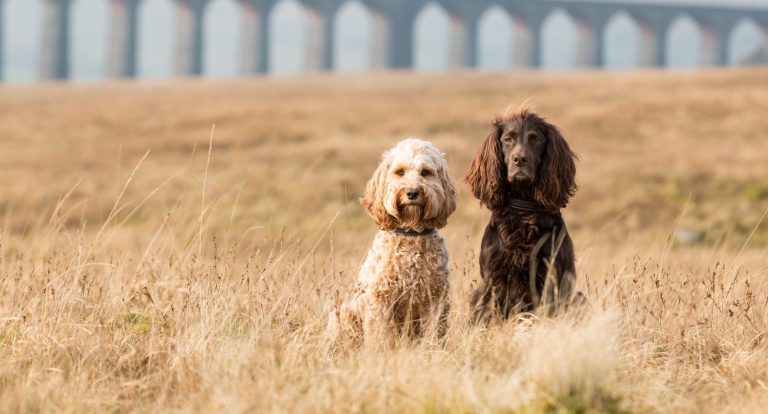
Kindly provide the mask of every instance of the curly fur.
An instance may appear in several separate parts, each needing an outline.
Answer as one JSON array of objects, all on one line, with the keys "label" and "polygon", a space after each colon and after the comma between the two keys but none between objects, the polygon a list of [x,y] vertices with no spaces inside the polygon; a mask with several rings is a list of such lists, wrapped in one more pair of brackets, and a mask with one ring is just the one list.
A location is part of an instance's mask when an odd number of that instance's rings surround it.
[{"label": "curly fur", "polygon": [[[480,258],[481,283],[470,299],[475,322],[486,320],[494,313],[505,319],[515,312],[532,310],[539,296],[550,304],[562,303],[571,297],[575,273],[573,244],[560,213],[577,190],[575,179],[575,156],[558,129],[539,116],[525,109],[516,112],[495,116],[491,130],[468,169],[465,179],[472,194],[493,213],[483,236]],[[528,157],[533,179],[529,181],[516,180],[509,173],[511,168],[524,169],[510,161],[524,151]],[[546,142],[536,145],[517,140],[504,149],[504,134],[518,136],[541,135]],[[526,211],[509,205],[512,198],[536,203],[542,211]],[[546,239],[542,248],[535,252],[535,246],[542,238]],[[531,266],[535,266],[533,283],[535,290],[531,288]],[[557,247],[554,243],[562,233],[562,244]]]},{"label": "curly fur", "polygon": [[[411,138],[403,141],[384,154],[360,201],[366,211],[380,228],[374,239],[359,273],[357,284],[353,296],[330,313],[329,328],[336,338],[340,334],[369,343],[398,337],[439,339],[445,334],[447,322],[449,282],[448,253],[444,240],[436,231],[417,236],[398,233],[396,229],[423,232],[444,227],[456,206],[456,194],[442,153],[429,142]],[[412,200],[407,197],[407,192],[418,190],[419,198]]]}]

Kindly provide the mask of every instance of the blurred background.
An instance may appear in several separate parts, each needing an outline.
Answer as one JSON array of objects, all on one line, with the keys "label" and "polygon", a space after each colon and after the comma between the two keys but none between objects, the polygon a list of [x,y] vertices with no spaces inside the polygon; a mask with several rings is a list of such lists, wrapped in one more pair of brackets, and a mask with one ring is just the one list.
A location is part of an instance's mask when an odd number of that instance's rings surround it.
[{"label": "blurred background", "polygon": [[[8,412],[492,412],[763,413],[768,405],[768,224],[768,71],[765,65],[768,1],[373,0],[0,0],[0,400]],[[576,249],[578,284],[605,323],[514,323],[484,332],[468,330],[469,297],[477,282],[480,241],[490,215],[467,190],[461,178],[488,132],[495,113],[523,103],[558,126],[577,156],[578,192],[562,212]],[[324,331],[332,303],[348,295],[377,227],[357,202],[383,151],[409,135],[429,140],[444,152],[459,195],[456,210],[441,233],[450,249],[452,327],[445,350],[404,347],[396,353],[351,353],[338,361],[327,353]]]},{"label": "blurred background", "polygon": [[[158,179],[186,171],[187,161],[215,135],[216,149],[205,194],[213,198],[241,193],[252,201],[235,216],[221,215],[219,224],[266,225],[267,234],[279,234],[286,225],[299,234],[344,210],[352,239],[371,224],[355,201],[381,151],[408,135],[432,140],[447,153],[456,178],[465,170],[494,113],[534,97],[531,106],[561,127],[579,156],[581,191],[568,210],[576,239],[623,240],[628,230],[654,244],[680,224],[679,241],[689,244],[729,245],[768,240],[766,227],[756,228],[768,197],[765,175],[766,87],[768,0],[610,0],[1,0],[0,152],[9,155],[0,161],[0,208],[7,228],[28,229],[34,213],[52,208],[73,183],[83,181],[70,199],[81,201],[79,214],[70,216],[66,224],[99,223],[109,214],[113,192],[127,176],[126,166],[153,150],[146,183],[140,177],[125,195],[153,194],[147,206],[160,211],[177,192],[151,192]],[[485,217],[473,202],[464,213],[480,228]],[[318,215],[307,216],[303,207],[310,200],[324,200]],[[126,237],[139,238],[151,234],[127,229]],[[296,178],[310,185],[298,196]],[[289,210],[278,202],[302,198]],[[106,82],[138,78],[152,82]],[[184,185],[200,186],[198,176]],[[724,151],[720,140],[727,138],[730,147]],[[145,219],[154,222],[156,214],[147,212]],[[607,231],[604,218],[615,218]],[[472,225],[459,233],[474,234]],[[674,221],[685,210],[684,220]]]},{"label": "blurred background", "polygon": [[5,83],[28,83],[50,78],[63,78],[79,81],[99,81],[115,75],[159,80],[185,74],[227,78],[250,74],[295,75],[318,69],[330,69],[340,72],[357,72],[394,67],[436,72],[465,67],[499,71],[522,66],[559,70],[584,66],[626,70],[647,65],[686,69],[708,66],[756,64],[768,61],[765,42],[768,25],[768,0],[667,0],[601,1],[609,7],[595,8],[593,2],[566,1],[489,1],[263,0],[0,0],[0,77]]}]

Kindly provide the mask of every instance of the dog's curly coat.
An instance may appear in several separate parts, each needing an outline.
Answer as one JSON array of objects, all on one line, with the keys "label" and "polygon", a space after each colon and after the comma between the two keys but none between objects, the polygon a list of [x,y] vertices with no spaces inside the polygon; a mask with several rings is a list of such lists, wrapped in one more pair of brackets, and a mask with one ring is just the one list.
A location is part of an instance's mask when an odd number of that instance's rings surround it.
[{"label": "dog's curly coat", "polygon": [[449,282],[448,251],[443,239],[436,230],[445,226],[456,205],[456,193],[442,153],[431,143],[410,137],[384,153],[380,163],[366,187],[365,193],[360,202],[380,228],[374,239],[359,273],[357,284],[353,296],[330,313],[329,329],[334,337],[341,335],[368,343],[400,337],[438,339],[444,335],[447,323]]}]

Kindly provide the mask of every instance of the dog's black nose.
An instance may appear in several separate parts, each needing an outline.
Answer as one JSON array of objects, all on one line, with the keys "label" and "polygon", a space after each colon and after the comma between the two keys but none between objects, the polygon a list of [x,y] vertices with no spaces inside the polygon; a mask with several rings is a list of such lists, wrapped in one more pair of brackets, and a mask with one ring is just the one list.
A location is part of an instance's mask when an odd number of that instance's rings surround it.
[{"label": "dog's black nose", "polygon": [[407,198],[410,200],[414,200],[418,198],[420,193],[420,190],[415,188],[411,189],[408,189],[406,192]]},{"label": "dog's black nose", "polygon": [[519,155],[515,155],[513,159],[514,163],[518,165],[524,165],[527,161],[527,157],[525,156]]}]

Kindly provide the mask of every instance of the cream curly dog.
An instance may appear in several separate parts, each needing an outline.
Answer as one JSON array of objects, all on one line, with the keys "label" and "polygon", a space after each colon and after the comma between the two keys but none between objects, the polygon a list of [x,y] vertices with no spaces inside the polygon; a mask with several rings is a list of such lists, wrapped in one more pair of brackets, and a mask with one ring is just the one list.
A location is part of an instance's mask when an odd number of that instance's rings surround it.
[{"label": "cream curly dog", "polygon": [[447,323],[449,281],[448,252],[443,239],[436,230],[444,227],[456,206],[456,194],[443,154],[433,145],[427,141],[411,138],[402,141],[384,153],[380,164],[367,184],[361,203],[380,229],[376,235],[360,270],[355,291],[352,297],[330,313],[329,329],[336,339],[340,335],[370,344],[402,337],[440,340],[446,331]]}]

